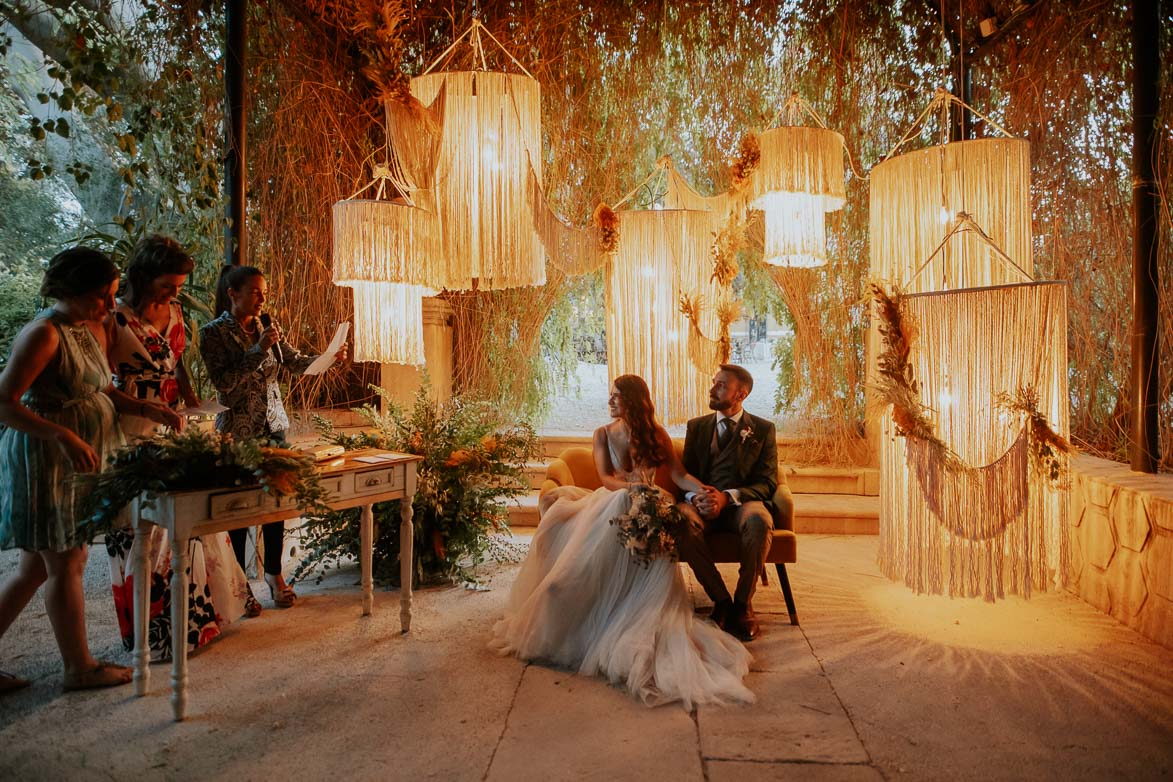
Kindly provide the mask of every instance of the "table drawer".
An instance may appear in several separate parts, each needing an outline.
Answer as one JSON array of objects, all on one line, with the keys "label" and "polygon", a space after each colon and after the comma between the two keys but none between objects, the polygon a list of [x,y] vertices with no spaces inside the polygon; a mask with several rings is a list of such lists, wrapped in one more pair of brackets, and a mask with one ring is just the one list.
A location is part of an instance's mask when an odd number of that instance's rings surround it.
[{"label": "table drawer", "polygon": [[354,476],[354,494],[359,495],[388,492],[403,488],[405,483],[405,466],[401,464],[357,473]]},{"label": "table drawer", "polygon": [[335,498],[352,493],[353,481],[354,476],[350,474],[346,474],[320,478],[320,484],[330,497]]},{"label": "table drawer", "polygon": [[213,495],[209,499],[209,519],[223,519],[243,517],[255,515],[277,509],[279,505],[278,499],[259,488]]}]

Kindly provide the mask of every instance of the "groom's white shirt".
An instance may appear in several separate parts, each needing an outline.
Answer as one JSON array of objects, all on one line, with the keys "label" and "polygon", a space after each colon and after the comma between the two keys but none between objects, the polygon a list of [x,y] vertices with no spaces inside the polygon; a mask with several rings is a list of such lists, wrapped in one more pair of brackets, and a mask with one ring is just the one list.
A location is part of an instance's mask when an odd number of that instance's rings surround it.
[{"label": "groom's white shirt", "polygon": [[[714,428],[714,437],[715,439],[723,420],[731,420],[734,432],[736,432],[745,411],[743,407],[735,416],[728,416],[719,413]],[[739,489],[729,489],[724,491],[729,497],[734,506],[740,506]],[[685,495],[685,501],[691,503],[692,499],[696,496],[697,492],[687,492]],[[716,443],[714,438],[714,442],[710,447]]]}]

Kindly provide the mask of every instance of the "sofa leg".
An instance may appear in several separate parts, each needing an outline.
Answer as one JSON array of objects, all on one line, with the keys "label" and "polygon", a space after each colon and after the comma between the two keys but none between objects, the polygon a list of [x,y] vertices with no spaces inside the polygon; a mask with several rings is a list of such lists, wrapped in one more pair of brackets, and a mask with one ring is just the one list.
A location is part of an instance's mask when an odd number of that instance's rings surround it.
[{"label": "sofa leg", "polygon": [[776,563],[776,569],[779,577],[781,590],[782,590],[787,607],[791,625],[799,625],[797,613],[791,587],[785,567],[784,563]]},{"label": "sofa leg", "polygon": [[768,586],[769,583],[768,578],[768,569],[763,565],[760,571],[761,580],[762,586]]}]

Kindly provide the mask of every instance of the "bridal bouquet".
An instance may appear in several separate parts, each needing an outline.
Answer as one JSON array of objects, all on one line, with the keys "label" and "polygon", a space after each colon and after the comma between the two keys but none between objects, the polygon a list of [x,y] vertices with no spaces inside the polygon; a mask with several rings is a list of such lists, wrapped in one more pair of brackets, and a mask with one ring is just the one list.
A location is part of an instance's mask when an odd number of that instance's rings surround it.
[{"label": "bridal bouquet", "polygon": [[668,559],[673,562],[678,560],[676,545],[673,533],[683,519],[671,496],[657,487],[650,476],[645,483],[628,489],[631,501],[627,512],[609,521],[616,527],[619,539],[635,559],[644,566],[650,566],[653,559]]}]

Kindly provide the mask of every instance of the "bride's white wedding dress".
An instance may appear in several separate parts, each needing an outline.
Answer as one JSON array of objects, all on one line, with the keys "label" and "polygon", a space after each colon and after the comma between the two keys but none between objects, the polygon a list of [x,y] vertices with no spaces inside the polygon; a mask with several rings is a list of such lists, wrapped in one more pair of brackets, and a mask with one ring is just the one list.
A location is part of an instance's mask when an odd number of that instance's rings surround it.
[{"label": "bride's white wedding dress", "polygon": [[[495,626],[490,647],[502,654],[515,654],[522,659],[545,661],[589,675],[599,675],[622,687],[650,706],[680,700],[686,709],[705,703],[753,702],[754,696],[742,682],[752,657],[741,643],[714,626],[697,618],[679,566],[666,560],[654,560],[649,567],[639,564],[622,545],[610,520],[625,513],[631,504],[628,492],[602,488],[592,491],[570,487],[544,514],[508,600],[504,616]],[[611,446],[612,464],[621,463]]]}]

